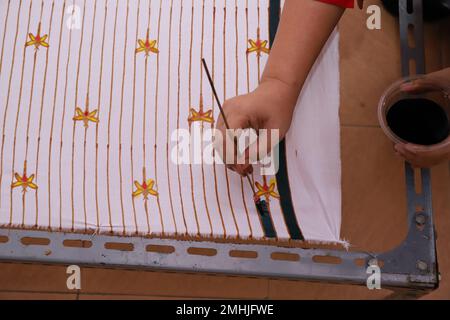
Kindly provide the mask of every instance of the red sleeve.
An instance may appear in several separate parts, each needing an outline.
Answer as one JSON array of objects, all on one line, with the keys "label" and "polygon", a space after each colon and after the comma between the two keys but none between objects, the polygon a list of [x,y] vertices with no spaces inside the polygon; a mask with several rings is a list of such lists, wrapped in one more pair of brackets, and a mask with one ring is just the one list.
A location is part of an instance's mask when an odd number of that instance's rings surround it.
[{"label": "red sleeve", "polygon": [[354,8],[354,0],[316,0],[325,3],[331,4],[339,6],[346,8]]}]

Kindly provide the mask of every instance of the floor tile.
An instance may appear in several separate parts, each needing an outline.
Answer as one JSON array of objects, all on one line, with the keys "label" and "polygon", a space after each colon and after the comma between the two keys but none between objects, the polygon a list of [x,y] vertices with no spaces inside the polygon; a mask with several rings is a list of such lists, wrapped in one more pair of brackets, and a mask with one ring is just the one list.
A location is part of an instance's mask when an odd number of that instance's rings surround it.
[{"label": "floor tile", "polygon": [[388,250],[396,246],[406,237],[407,229],[406,194],[404,168],[404,162],[394,155],[392,143],[388,140],[379,128],[343,127],[341,132],[342,156],[342,199],[343,203],[341,236],[349,241],[355,250],[382,251]]},{"label": "floor tile", "polygon": [[[367,15],[364,10],[347,10],[339,24],[340,38],[340,51],[341,59],[340,64],[341,82],[341,108],[340,113],[342,125],[378,125],[377,116],[377,105],[382,94],[387,87],[401,76],[399,45],[399,35],[396,19],[383,10],[382,15],[381,30],[369,30],[366,26]],[[371,0],[365,5],[374,4],[380,5],[380,1]]]},{"label": "floor tile", "polygon": [[267,297],[267,279],[262,279],[213,275],[142,271],[104,269],[82,268],[82,293],[124,294],[162,296],[212,298],[241,298],[258,299]]},{"label": "floor tile", "polygon": [[61,293],[71,293],[67,288],[66,282],[67,280],[66,267],[62,266],[51,266],[35,264],[7,263],[0,263],[0,291],[10,290],[11,291],[39,291]]}]

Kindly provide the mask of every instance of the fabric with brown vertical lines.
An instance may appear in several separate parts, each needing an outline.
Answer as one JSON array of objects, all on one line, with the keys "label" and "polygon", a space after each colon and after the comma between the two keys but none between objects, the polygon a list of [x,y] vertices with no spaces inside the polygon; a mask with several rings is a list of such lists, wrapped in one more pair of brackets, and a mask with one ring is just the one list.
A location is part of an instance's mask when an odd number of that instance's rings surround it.
[{"label": "fabric with brown vertical lines", "polygon": [[[202,57],[208,62],[216,89],[221,100],[252,91],[257,86],[269,53],[269,0],[0,0],[0,119],[1,147],[0,164],[0,227],[127,235],[240,239],[265,239],[263,222],[256,209],[251,186],[220,164],[175,164],[171,155],[177,151],[175,129],[199,135],[213,128],[220,113],[201,64]],[[307,241],[340,242],[340,170],[338,100],[338,35],[336,31],[314,69],[299,103],[297,114],[287,140],[288,150],[287,157],[296,218]],[[258,195],[267,201],[270,217],[266,217],[273,225],[277,239],[288,240],[290,236],[274,176],[261,177],[257,170],[251,178]],[[306,139],[314,132],[315,144],[329,143],[337,146],[316,151]],[[187,158],[194,160],[196,150],[192,147]]]}]

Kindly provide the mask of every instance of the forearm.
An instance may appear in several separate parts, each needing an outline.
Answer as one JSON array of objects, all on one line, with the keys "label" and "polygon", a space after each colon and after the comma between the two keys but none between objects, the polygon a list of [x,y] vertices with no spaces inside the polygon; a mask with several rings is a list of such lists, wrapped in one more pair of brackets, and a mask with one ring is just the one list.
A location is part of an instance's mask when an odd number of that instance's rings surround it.
[{"label": "forearm", "polygon": [[[277,82],[284,94],[289,95],[289,100],[292,101],[296,100],[307,77],[315,61],[343,13],[344,9],[336,6],[327,4],[312,0],[286,0],[276,38],[272,48],[270,56],[261,80],[261,84]],[[290,104],[290,107],[294,107],[295,102]]]}]

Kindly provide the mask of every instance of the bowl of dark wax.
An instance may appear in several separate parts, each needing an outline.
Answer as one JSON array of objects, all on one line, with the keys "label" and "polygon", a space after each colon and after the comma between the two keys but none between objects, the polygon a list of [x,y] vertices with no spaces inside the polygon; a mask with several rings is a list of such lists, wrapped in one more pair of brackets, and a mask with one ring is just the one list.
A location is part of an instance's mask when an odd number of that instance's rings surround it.
[{"label": "bowl of dark wax", "polygon": [[437,87],[429,86],[423,92],[412,94],[402,90],[402,86],[409,82],[413,82],[423,76],[416,76],[399,80],[388,88],[381,98],[378,109],[378,115],[381,127],[387,136],[395,143],[406,143],[427,146],[431,149],[441,148],[450,144],[450,111],[449,96],[447,92]]}]

